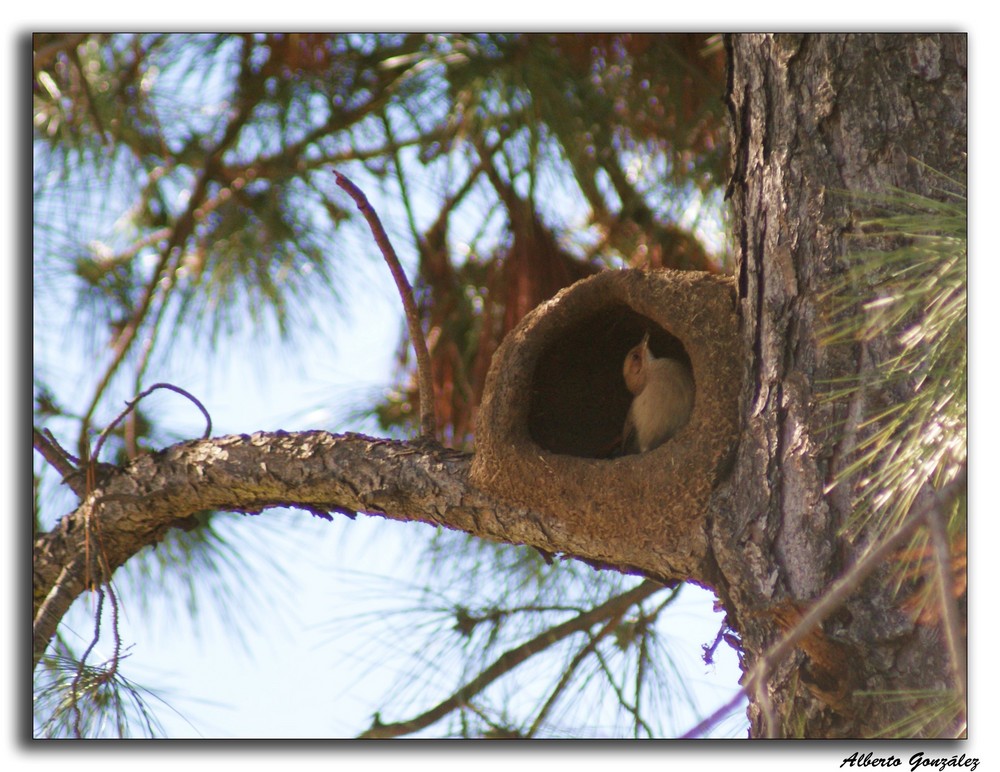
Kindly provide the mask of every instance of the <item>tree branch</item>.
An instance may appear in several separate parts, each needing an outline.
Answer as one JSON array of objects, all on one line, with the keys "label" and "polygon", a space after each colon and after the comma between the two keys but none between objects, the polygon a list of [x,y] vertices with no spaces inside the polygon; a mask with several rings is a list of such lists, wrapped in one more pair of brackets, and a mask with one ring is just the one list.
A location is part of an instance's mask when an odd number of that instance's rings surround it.
[{"label": "tree branch", "polygon": [[350,195],[365,218],[394,278],[404,307],[408,327],[417,362],[419,387],[421,435],[425,440],[434,440],[436,433],[433,386],[430,357],[412,290],[392,245],[375,211],[362,191],[349,179],[335,170],[336,183]]},{"label": "tree branch", "polygon": [[[934,567],[940,610],[939,616],[943,634],[947,645],[955,688],[962,703],[966,704],[967,694],[967,672],[966,649],[962,631],[964,626],[957,608],[956,600],[953,594],[953,578],[951,574],[951,560],[943,507],[931,507],[926,516],[934,557]],[[961,482],[961,488],[966,487],[964,478]]]},{"label": "tree branch", "polygon": [[77,495],[83,497],[85,488],[76,481],[70,481],[78,470],[76,464],[78,460],[73,458],[65,449],[60,446],[47,430],[43,432],[33,427],[33,446],[57,471]]},{"label": "tree branch", "polygon": [[651,581],[646,581],[631,590],[614,597],[594,608],[545,631],[521,645],[506,652],[474,678],[449,697],[429,710],[411,720],[392,724],[376,724],[358,737],[362,739],[386,739],[413,733],[433,724],[455,709],[464,705],[494,681],[504,675],[536,653],[546,649],[574,633],[586,630],[595,624],[611,618],[619,618],[632,606],[662,589],[662,585]]},{"label": "tree branch", "polygon": [[535,546],[547,552],[579,557],[615,570],[646,575],[664,581],[648,567],[658,564],[651,556],[635,567],[635,551],[609,554],[604,542],[579,529],[570,534],[554,527],[546,515],[493,498],[469,483],[470,454],[440,447],[377,439],[355,434],[336,435],[321,431],[260,433],[191,441],[138,457],[123,469],[105,464],[76,510],[63,518],[51,531],[36,535],[33,558],[34,656],[37,664],[67,609],[86,588],[87,533],[100,528],[103,580],[144,547],[157,543],[170,528],[189,525],[188,517],[198,512],[226,510],[254,514],[273,507],[296,507],[316,515],[365,513],[402,521],[415,521],[462,531],[494,541]]},{"label": "tree branch", "polygon": [[[224,133],[217,146],[204,158],[204,162],[196,177],[185,209],[176,220],[169,237],[145,286],[137,307],[114,342],[112,357],[100,379],[82,419],[78,443],[81,461],[89,460],[89,426],[98,405],[113,376],[125,358],[137,336],[140,328],[147,319],[162,278],[169,266],[171,257],[177,249],[181,249],[195,227],[199,209],[208,195],[209,186],[217,174],[220,161],[226,149],[235,142],[243,127],[251,116],[257,101],[244,93],[236,93],[237,108],[225,128]],[[241,85],[250,80],[249,51],[244,51]]]}]

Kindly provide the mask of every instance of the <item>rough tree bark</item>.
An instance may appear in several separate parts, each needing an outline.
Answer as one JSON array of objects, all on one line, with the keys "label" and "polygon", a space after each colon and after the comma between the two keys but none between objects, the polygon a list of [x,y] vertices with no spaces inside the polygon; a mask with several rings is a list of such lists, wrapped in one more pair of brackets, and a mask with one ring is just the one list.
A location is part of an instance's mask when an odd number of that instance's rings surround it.
[{"label": "rough tree bark", "polygon": [[103,466],[89,489],[83,486],[81,472],[67,480],[81,494],[81,504],[51,531],[36,536],[33,559],[34,599],[34,660],[37,664],[63,615],[78,596],[96,582],[102,582],[140,550],[159,541],[169,528],[187,526],[191,517],[202,511],[227,510],[256,514],[273,507],[292,506],[329,519],[333,513],[350,517],[363,513],[448,527],[498,541],[533,544],[555,554],[563,547],[552,542],[533,512],[494,500],[467,483],[471,455],[423,442],[410,443],[317,431],[293,433],[257,433],[181,443],[154,454],[143,455],[123,469]]},{"label": "rough tree bark", "polygon": [[[827,404],[817,399],[823,381],[878,368],[882,353],[875,346],[865,352],[825,349],[819,341],[820,311],[818,295],[834,275],[844,270],[845,236],[851,229],[850,191],[885,192],[894,187],[934,197],[935,180],[921,164],[964,180],[966,164],[966,39],[964,35],[821,35],[739,35],[728,38],[733,174],[730,186],[739,264],[738,286],[746,367],[741,398],[741,440],[730,483],[713,507],[713,548],[723,578],[719,585],[732,623],[740,633],[747,671],[789,623],[788,609],[817,597],[843,569],[856,561],[865,541],[849,543],[837,534],[851,512],[849,485],[824,492],[849,448],[853,414],[846,400]],[[919,699],[845,698],[846,693],[947,688],[949,681],[947,656],[936,628],[910,624],[882,583],[871,579],[824,628],[833,662],[812,661],[800,651],[784,661],[769,681],[769,700],[751,697],[751,735],[762,736],[769,712],[780,736],[872,737],[919,707]],[[869,401],[893,404],[906,394],[868,394]]]}]

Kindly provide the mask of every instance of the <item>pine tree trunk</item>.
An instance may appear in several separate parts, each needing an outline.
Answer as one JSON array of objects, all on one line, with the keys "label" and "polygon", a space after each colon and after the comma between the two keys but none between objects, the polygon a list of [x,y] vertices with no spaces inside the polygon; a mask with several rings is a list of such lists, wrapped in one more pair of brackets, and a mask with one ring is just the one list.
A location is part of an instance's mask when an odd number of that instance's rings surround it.
[{"label": "pine tree trunk", "polygon": [[[850,444],[851,402],[818,400],[824,381],[878,367],[882,351],[825,348],[820,341],[821,316],[818,295],[845,265],[845,243],[853,225],[849,191],[886,191],[893,187],[933,196],[937,181],[927,167],[964,180],[966,167],[966,37],[962,35],[820,35],[739,35],[728,38],[730,69],[728,95],[733,132],[730,195],[733,204],[742,341],[747,356],[741,398],[741,439],[727,491],[713,506],[713,544],[721,576],[719,583],[732,626],[740,633],[747,672],[787,626],[795,608],[817,597],[858,556],[863,540],[848,541],[839,534],[852,508],[849,485],[826,490]],[[938,628],[911,623],[878,575],[864,583],[816,635],[810,657],[801,646],[773,670],[764,694],[751,695],[750,713],[752,736],[869,737],[892,732],[893,724],[922,707],[918,696],[896,701],[870,693],[948,688],[950,668]],[[878,396],[890,404],[906,395],[885,393]],[[946,735],[960,730],[953,725],[930,730]]]}]

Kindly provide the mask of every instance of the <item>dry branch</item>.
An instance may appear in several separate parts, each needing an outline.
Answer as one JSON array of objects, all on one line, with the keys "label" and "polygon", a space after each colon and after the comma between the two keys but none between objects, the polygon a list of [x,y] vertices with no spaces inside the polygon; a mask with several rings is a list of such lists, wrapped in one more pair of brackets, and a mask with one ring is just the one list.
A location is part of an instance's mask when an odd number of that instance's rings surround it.
[{"label": "dry branch", "polygon": [[587,630],[595,624],[612,619],[619,619],[631,607],[663,588],[655,582],[647,581],[634,588],[610,599],[600,605],[549,629],[500,656],[497,660],[445,700],[411,720],[390,724],[377,723],[359,736],[363,739],[388,739],[414,733],[433,724],[454,710],[462,707],[489,685],[535,654],[548,648],[574,633]]},{"label": "dry branch", "polygon": [[377,244],[391,271],[403,304],[409,332],[417,361],[419,390],[421,435],[424,439],[433,440],[436,434],[436,420],[434,410],[434,397],[430,358],[412,288],[377,214],[365,195],[351,180],[334,170],[337,184],[351,196],[368,223]]}]

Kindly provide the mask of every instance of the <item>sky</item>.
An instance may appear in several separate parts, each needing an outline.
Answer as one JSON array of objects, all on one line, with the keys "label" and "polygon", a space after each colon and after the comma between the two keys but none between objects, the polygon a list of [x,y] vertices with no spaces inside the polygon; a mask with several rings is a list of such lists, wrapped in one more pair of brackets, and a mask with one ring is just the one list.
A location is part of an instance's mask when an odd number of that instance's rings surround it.
[{"label": "sky", "polygon": [[[324,646],[330,634],[322,629],[323,620],[306,613],[327,603],[337,605],[338,594],[350,590],[347,582],[335,588],[322,570],[324,563],[342,559],[344,550],[361,549],[361,545],[347,540],[347,546],[338,546],[330,535],[342,525],[308,521],[303,514],[294,518],[296,535],[287,539],[287,550],[295,550],[296,537],[314,551],[310,560],[303,560],[300,552],[291,557],[302,569],[290,586],[282,613],[296,620],[275,633],[275,620],[284,617],[266,612],[254,623],[268,644],[249,656],[225,638],[224,634],[210,629],[214,623],[206,620],[206,636],[165,636],[157,641],[142,642],[145,653],[134,652],[128,662],[141,672],[164,673],[177,693],[222,702],[218,697],[226,692],[215,687],[193,690],[190,685],[213,684],[212,678],[231,685],[232,707],[213,703],[192,708],[193,699],[178,699],[178,706],[212,732],[263,721],[264,708],[287,703],[298,709],[311,692],[340,691],[355,714],[369,708],[357,700],[349,682],[334,678],[316,664],[312,655]],[[992,99],[983,98],[983,83],[996,81],[987,75],[996,65],[985,60],[991,30],[961,4],[952,4],[943,17],[940,4],[935,4],[926,22],[915,6],[907,11],[908,25],[974,31],[970,48],[973,71],[984,73],[972,89],[974,104],[971,150],[976,161],[970,188],[972,192],[971,320],[970,324],[971,374],[970,398],[973,423],[970,434],[971,456],[972,520],[970,546],[972,589],[970,596],[973,623],[970,650],[970,658],[973,741],[945,746],[945,752],[981,756],[985,763],[995,758],[983,709],[996,681],[996,663],[990,657],[984,635],[987,631],[980,621],[986,617],[983,598],[989,595],[976,587],[992,587],[997,563],[989,559],[988,549],[996,534],[996,518],[992,517],[992,497],[985,489],[996,451],[991,440],[998,430],[995,404],[990,386],[994,373],[992,333],[997,327],[997,304],[990,300],[992,289],[1000,285],[996,261],[990,257],[992,240],[982,224],[991,220],[979,200],[992,200],[987,192],[989,181],[996,178],[996,157],[989,147],[987,127],[996,125]],[[1,262],[4,276],[0,306],[0,353],[5,364],[2,405],[4,426],[20,426],[18,419],[28,397],[25,371],[31,346],[26,341],[30,309],[25,307],[28,291],[20,292],[23,285],[14,280],[12,260]],[[111,3],[99,9],[88,8],[86,20],[81,17],[79,5],[46,3],[46,18],[31,15],[19,7],[8,34],[8,41],[32,28],[118,26],[135,14],[134,6]],[[842,767],[842,759],[850,753],[850,748],[840,743],[819,749],[798,747],[793,753],[777,755],[772,749],[739,747],[722,757],[734,768],[797,769],[805,759],[822,769]],[[208,388],[206,398],[220,431],[248,431],[246,416],[258,416],[259,428],[291,428],[283,422],[288,416],[270,414],[262,407],[226,402],[226,381]],[[61,758],[15,742],[10,728],[22,726],[25,696],[8,689],[0,705],[0,724],[4,729],[4,751],[15,769],[38,765],[39,758],[61,763]],[[31,248],[24,230],[30,228],[30,215],[23,205],[23,181],[14,175],[4,175],[0,204],[9,255]],[[378,387],[389,364],[370,361],[359,376],[337,360],[316,362],[320,375],[307,373],[292,387],[305,391],[327,378],[332,384],[339,380],[348,391],[342,400],[350,402],[357,394],[353,386],[356,378]],[[274,749],[229,746],[222,747],[225,758],[215,753],[215,764],[233,763],[245,768],[278,760],[300,766],[328,767],[332,757],[307,750],[286,761],[281,746]],[[0,447],[0,471],[9,500],[6,511],[10,514],[18,512],[17,503],[26,504],[23,489],[27,471],[17,469],[22,446],[15,445],[10,432]],[[8,608],[20,608],[15,590],[23,591],[25,561],[21,533],[9,517],[5,519],[7,583],[10,594]],[[744,21],[742,27],[762,28],[770,24],[788,26],[789,20],[801,18],[802,6],[777,4],[767,9],[767,13]],[[355,360],[370,356],[378,360],[377,351],[393,351],[399,326],[384,333],[377,346],[365,345],[363,337],[351,336]],[[449,769],[468,762],[459,755],[427,759],[418,753],[407,758],[407,766],[433,766],[437,769]],[[25,70],[14,65],[15,48],[6,46],[8,68],[4,68],[8,95],[19,93]],[[4,639],[5,659],[15,666],[14,656],[26,653],[13,643],[25,637],[8,616]],[[662,769],[667,760],[661,754],[630,753],[629,766],[641,769]],[[260,29],[295,26],[297,20],[312,22],[306,26],[315,26],[311,9],[298,17],[285,13],[282,19],[261,20]],[[845,4],[838,6],[842,19],[864,20],[870,17],[870,4]],[[686,760],[701,767],[704,756],[675,745],[668,763]],[[175,2],[170,9],[186,20],[203,18],[202,7]],[[105,745],[101,753],[83,755],[74,765],[108,767]],[[176,764],[169,754],[143,754],[143,765],[152,768]],[[17,168],[12,131],[3,135],[3,147],[9,168]],[[479,767],[510,765],[503,752],[476,758]],[[852,26],[891,28],[899,23],[892,18],[852,21]],[[248,664],[256,668],[255,678],[264,679],[274,690],[256,689],[244,675]],[[587,761],[603,766],[615,759],[596,750],[587,754],[595,758],[579,760],[581,768],[588,768]],[[406,540],[378,521],[372,521],[372,527],[380,527],[379,539]],[[617,17],[617,23],[611,18],[595,21],[595,25],[629,26],[630,18]],[[262,386],[257,401],[267,406],[274,401],[273,392]],[[319,687],[296,693],[285,686],[299,681]],[[378,294],[390,308],[396,296],[390,286]],[[178,641],[186,647],[174,663],[167,660]],[[805,19],[806,26],[829,26],[830,19]],[[287,730],[283,712],[281,721],[270,726],[275,732]],[[634,17],[642,22],[654,17],[648,9]],[[690,27],[704,26],[704,19],[686,19]],[[180,734],[184,722],[167,718]],[[353,526],[359,531],[368,527],[361,517]],[[876,753],[887,755],[892,750],[876,745]],[[434,17],[421,17],[420,26],[431,24]],[[899,752],[905,769],[910,752]],[[408,9],[391,18],[410,18]],[[239,367],[226,377],[240,378]],[[262,542],[270,543],[261,524]],[[221,10],[217,27],[227,18]],[[159,19],[144,21],[155,28]],[[736,14],[745,12],[745,6],[737,6]],[[310,425],[309,417],[303,417],[304,425]],[[520,19],[532,17],[530,10]],[[364,25],[365,18],[353,22]],[[269,700],[268,694],[281,695]],[[562,24],[553,18],[550,24]]]}]

